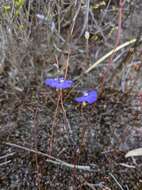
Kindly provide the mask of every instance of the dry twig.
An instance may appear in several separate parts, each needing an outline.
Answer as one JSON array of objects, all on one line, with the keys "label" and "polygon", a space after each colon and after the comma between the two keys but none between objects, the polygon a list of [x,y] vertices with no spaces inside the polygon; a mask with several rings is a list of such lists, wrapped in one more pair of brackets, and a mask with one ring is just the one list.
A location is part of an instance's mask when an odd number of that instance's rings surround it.
[{"label": "dry twig", "polygon": [[59,165],[67,167],[71,169],[75,169],[87,171],[92,172],[94,171],[91,166],[87,165],[75,165],[65,162],[50,155],[39,151],[37,150],[32,149],[25,147],[23,147],[23,146],[12,143],[6,143],[8,142],[4,143],[9,146],[10,146],[24,150],[30,152],[38,154],[45,157],[46,157],[50,158],[46,160],[47,162],[57,165]]}]

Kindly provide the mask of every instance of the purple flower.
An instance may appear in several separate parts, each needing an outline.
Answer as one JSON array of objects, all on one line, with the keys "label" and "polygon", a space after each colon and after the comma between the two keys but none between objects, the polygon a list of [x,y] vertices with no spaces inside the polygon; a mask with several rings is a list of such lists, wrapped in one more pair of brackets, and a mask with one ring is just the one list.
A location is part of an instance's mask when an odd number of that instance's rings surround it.
[{"label": "purple flower", "polygon": [[60,89],[65,89],[69,88],[73,85],[73,81],[69,80],[65,80],[65,79],[61,77],[59,78],[54,78],[46,79],[44,82],[46,83],[44,84],[53,88]]},{"label": "purple flower", "polygon": [[85,92],[84,91],[83,96],[78,97],[74,99],[76,102],[81,103],[86,103],[91,104],[95,102],[96,102],[97,98],[97,91],[96,90],[92,90],[92,91]]}]

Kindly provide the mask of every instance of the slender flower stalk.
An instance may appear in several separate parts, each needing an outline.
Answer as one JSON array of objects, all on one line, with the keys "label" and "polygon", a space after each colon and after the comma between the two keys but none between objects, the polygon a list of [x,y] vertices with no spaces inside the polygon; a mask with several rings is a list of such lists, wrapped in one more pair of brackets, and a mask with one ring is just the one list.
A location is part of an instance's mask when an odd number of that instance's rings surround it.
[{"label": "slender flower stalk", "polygon": [[56,123],[57,114],[58,114],[59,105],[61,102],[61,105],[64,115],[66,119],[67,124],[67,128],[66,129],[69,134],[69,138],[71,136],[72,132],[72,130],[71,129],[67,118],[65,109],[64,109],[62,96],[63,94],[62,95],[63,90],[70,88],[73,84],[73,81],[71,80],[67,80],[62,77],[58,78],[53,78],[47,79],[44,81],[45,85],[55,89],[58,90],[58,96],[57,105],[54,116],[52,126],[51,132],[52,134],[51,133],[50,148],[50,154],[51,154],[53,146],[54,136],[54,131]]}]

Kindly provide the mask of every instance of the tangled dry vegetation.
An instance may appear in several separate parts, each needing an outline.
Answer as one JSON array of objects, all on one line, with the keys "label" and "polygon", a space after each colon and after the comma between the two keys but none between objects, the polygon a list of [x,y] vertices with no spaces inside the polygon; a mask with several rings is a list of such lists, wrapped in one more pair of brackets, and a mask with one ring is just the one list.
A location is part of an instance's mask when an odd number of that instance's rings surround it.
[{"label": "tangled dry vegetation", "polygon": [[[0,5],[0,122],[0,189],[5,190],[44,190],[48,189],[77,190],[81,189],[88,190],[142,190],[142,161],[141,157],[125,158],[125,155],[129,150],[142,147],[142,130],[141,126],[142,120],[142,76],[142,48],[141,44],[142,38],[142,27],[141,23],[142,11],[142,4],[141,0],[74,0],[42,0],[8,0],[1,0]],[[59,100],[58,92],[44,86],[43,81],[47,78],[59,77],[64,76],[74,81],[75,85],[72,89],[63,92],[60,103]],[[98,93],[98,99],[95,104],[84,107],[75,103],[73,99],[86,89],[96,89]],[[70,129],[71,133],[67,131]]]}]

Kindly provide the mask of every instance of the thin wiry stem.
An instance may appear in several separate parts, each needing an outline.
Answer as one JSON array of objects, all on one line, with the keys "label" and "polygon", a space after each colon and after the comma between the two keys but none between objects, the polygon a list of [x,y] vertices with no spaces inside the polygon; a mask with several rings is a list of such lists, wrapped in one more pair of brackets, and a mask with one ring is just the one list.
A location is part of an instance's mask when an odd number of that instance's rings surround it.
[{"label": "thin wiry stem", "polygon": [[109,175],[113,178],[116,183],[120,188],[121,190],[125,190],[124,189],[115,177],[112,173],[109,173]]},{"label": "thin wiry stem", "polygon": [[69,131],[69,135],[72,135],[72,131],[69,121],[67,117],[66,111],[64,107],[63,102],[62,95],[60,101],[61,101],[61,105],[65,119],[65,120],[67,124],[67,129],[68,127],[67,131]]},{"label": "thin wiry stem", "polygon": [[53,121],[51,131],[51,137],[49,150],[50,154],[51,154],[53,146],[54,136],[54,129],[56,125],[56,121],[59,107],[59,105],[62,93],[61,95],[61,90],[58,95],[57,104],[53,119]]},{"label": "thin wiry stem", "polygon": [[83,26],[79,37],[80,38],[83,34],[87,28],[88,26],[89,14],[90,0],[86,0],[86,6],[85,4],[86,8],[85,17]]},{"label": "thin wiry stem", "polygon": [[[119,8],[118,23],[118,29],[116,35],[116,39],[114,47],[114,52],[115,50],[118,46],[120,42],[120,37],[122,30],[122,26],[121,28],[122,23],[123,9],[124,3],[125,5],[125,0],[119,0]],[[104,72],[102,76],[101,83],[102,89],[103,87],[104,81],[105,81],[109,71],[112,67],[113,57],[114,57],[114,53],[113,51],[110,57],[106,71]]]},{"label": "thin wiry stem", "polygon": [[74,29],[77,17],[78,17],[81,7],[81,1],[79,1],[79,4],[74,17],[73,18],[71,30],[71,36],[72,36]]},{"label": "thin wiry stem", "polygon": [[[37,142],[38,144],[37,140],[38,142],[37,137],[37,119],[36,121],[38,113],[38,108],[36,108],[33,120],[34,126],[34,143],[36,151],[37,149]],[[35,152],[35,157],[36,169],[39,174],[40,172],[41,174],[39,165],[38,160],[38,156]],[[36,179],[37,185],[39,189],[40,190],[41,190],[40,183],[40,179],[38,174],[36,177]]]},{"label": "thin wiry stem", "polygon": [[7,161],[6,161],[2,163],[0,163],[0,167],[8,164],[12,161],[9,160]]}]

